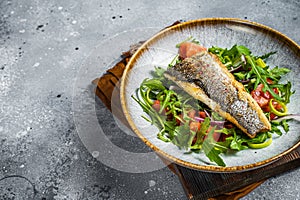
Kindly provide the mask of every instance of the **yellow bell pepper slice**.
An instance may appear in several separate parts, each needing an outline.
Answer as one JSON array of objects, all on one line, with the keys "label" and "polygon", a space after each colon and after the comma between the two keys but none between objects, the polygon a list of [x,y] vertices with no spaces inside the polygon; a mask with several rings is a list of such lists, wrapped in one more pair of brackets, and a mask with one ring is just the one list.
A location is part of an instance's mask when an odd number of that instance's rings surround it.
[{"label": "yellow bell pepper slice", "polygon": [[248,145],[250,148],[257,149],[264,148],[268,146],[272,143],[272,137],[269,138],[269,139],[262,143],[257,143],[259,144],[253,143],[248,143]]},{"label": "yellow bell pepper slice", "polygon": [[256,61],[256,64],[261,67],[264,68],[266,67],[266,63],[260,58],[259,57]]},{"label": "yellow bell pepper slice", "polygon": [[273,112],[275,115],[280,116],[284,116],[288,114],[288,110],[285,104],[281,102],[276,100],[276,102],[282,106],[283,110],[282,112],[275,109],[272,103],[273,101],[273,100],[272,98],[269,102],[269,104],[271,112]]}]

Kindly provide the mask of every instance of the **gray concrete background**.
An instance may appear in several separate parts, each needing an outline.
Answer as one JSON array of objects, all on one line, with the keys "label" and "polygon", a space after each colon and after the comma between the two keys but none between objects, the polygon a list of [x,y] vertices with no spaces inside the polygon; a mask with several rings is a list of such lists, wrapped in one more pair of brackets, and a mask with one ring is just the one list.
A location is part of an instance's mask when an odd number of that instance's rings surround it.
[{"label": "gray concrete background", "polygon": [[[64,1],[14,0],[0,0],[0,148],[0,199],[86,199],[154,200],[158,199],[175,200],[187,199],[177,178],[166,168],[146,173],[129,173],[116,170],[103,164],[88,152],[78,136],[73,118],[72,103],[74,84],[82,63],[96,45],[121,32],[137,28],[154,27],[158,30],[180,19],[185,20],[209,17],[232,17],[246,19],[264,24],[282,32],[299,44],[300,40],[300,0],[238,1],[239,0],[222,1],[211,0],[207,1],[132,1],[100,1],[68,0]],[[243,199],[300,199],[299,169],[270,179]],[[150,151],[138,139],[122,135],[111,115],[100,102],[96,102],[99,122],[103,124],[104,131],[115,144],[125,149],[134,149],[138,151]],[[109,67],[104,61],[103,67],[99,67],[99,75]],[[119,44],[114,42],[110,48],[116,48]]]}]

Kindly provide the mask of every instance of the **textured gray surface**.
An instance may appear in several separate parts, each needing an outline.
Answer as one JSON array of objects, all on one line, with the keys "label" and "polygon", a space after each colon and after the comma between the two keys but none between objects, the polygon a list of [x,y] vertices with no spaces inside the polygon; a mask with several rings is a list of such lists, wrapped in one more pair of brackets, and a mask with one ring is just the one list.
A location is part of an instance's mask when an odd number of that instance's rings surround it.
[{"label": "textured gray surface", "polygon": [[[129,173],[116,170],[103,164],[88,152],[78,136],[73,117],[72,102],[73,90],[81,64],[91,52],[94,47],[113,35],[136,28],[153,27],[162,28],[179,19],[185,20],[208,17],[236,17],[258,22],[269,26],[282,32],[299,44],[300,40],[300,2],[296,0],[252,1],[248,3],[236,0],[228,1],[135,1],[131,0],[125,1],[85,1],[81,0],[75,1],[1,0],[0,5],[0,116],[0,199],[86,199],[164,199],[168,200],[185,199],[184,193],[176,176],[165,168],[146,173]],[[243,199],[300,199],[299,169],[270,179]],[[145,152],[149,151],[139,140],[122,134],[109,112],[98,102],[97,115],[105,132],[114,143],[122,148]],[[99,75],[108,67],[104,62],[104,67],[99,67]],[[116,42],[111,46],[118,46]]]}]

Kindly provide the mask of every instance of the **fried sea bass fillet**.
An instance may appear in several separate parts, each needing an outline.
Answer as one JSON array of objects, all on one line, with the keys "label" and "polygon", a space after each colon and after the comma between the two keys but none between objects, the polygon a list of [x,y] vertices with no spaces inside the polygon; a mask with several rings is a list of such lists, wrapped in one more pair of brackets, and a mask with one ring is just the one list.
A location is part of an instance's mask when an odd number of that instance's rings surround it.
[{"label": "fried sea bass fillet", "polygon": [[164,76],[175,83],[194,98],[199,100],[226,119],[234,124],[251,138],[255,137],[257,133],[270,130],[271,128],[271,124],[257,103],[248,92],[247,93],[242,84],[235,80],[235,78],[219,60],[217,56],[203,49],[200,50],[200,51],[191,56],[186,58],[181,62],[170,68],[165,72]]}]

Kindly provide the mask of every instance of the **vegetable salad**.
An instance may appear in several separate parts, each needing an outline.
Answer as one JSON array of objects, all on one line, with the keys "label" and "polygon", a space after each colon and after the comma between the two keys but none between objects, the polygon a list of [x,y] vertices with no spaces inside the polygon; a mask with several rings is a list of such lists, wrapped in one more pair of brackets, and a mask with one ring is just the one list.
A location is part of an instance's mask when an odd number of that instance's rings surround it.
[{"label": "vegetable salad", "polygon": [[[272,127],[271,131],[258,133],[255,138],[250,138],[231,123],[224,119],[200,101],[196,100],[163,76],[165,69],[156,66],[151,78],[145,79],[137,90],[137,94],[131,96],[142,108],[147,115],[142,117],[158,128],[157,138],[163,141],[172,143],[180,148],[185,150],[185,153],[203,153],[213,162],[219,166],[226,166],[221,156],[222,153],[226,153],[230,151],[239,151],[250,148],[258,149],[268,147],[272,142],[273,134],[281,135],[289,130],[288,119],[277,120],[289,114],[286,106],[290,101],[290,96],[293,94],[291,82],[283,83],[280,82],[281,77],[291,71],[289,69],[276,66],[272,68],[267,64],[267,59],[276,52],[271,52],[261,56],[252,55],[251,51],[246,46],[235,45],[228,49],[214,46],[206,50],[216,55],[220,60],[234,76],[237,81],[241,82],[261,108],[271,123]],[[167,67],[172,67],[184,59],[179,53]],[[199,44],[194,38],[191,42]],[[180,47],[183,43],[177,45],[180,53]]]}]

